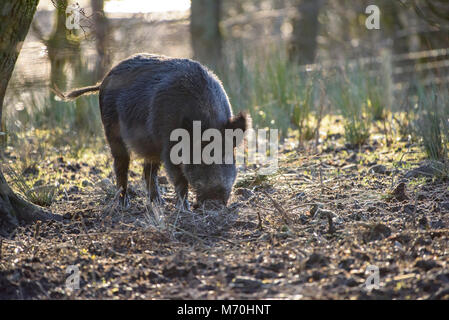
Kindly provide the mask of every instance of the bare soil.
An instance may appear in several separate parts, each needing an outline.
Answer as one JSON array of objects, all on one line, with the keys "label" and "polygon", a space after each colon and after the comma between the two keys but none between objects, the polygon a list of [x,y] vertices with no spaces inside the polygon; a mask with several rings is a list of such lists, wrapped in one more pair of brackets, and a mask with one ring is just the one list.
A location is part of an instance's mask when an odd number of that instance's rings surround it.
[{"label": "bare soil", "polygon": [[[167,204],[162,208],[148,205],[141,177],[140,161],[134,161],[130,175],[131,193],[131,208],[123,210],[117,206],[111,162],[107,148],[98,148],[92,156],[73,157],[66,148],[54,149],[36,164],[22,169],[25,178],[37,187],[51,183],[58,183],[56,197],[49,209],[64,216],[64,223],[46,222],[3,231],[0,249],[0,299],[345,299],[449,299],[448,241],[449,231],[449,182],[416,170],[423,162],[416,146],[400,141],[387,148],[381,140],[372,140],[369,144],[355,150],[344,146],[340,135],[328,135],[318,154],[313,154],[313,143],[306,143],[302,148],[292,147],[289,139],[281,149],[278,173],[270,176],[259,176],[254,168],[240,172],[229,207],[219,211],[198,209],[193,212],[183,212],[175,209],[173,188],[163,175],[160,179]],[[66,288],[67,266],[76,266],[80,272],[80,290]],[[379,288],[370,288],[366,286],[370,268],[379,271]],[[7,154],[10,164],[18,163],[17,151],[10,150]]]}]

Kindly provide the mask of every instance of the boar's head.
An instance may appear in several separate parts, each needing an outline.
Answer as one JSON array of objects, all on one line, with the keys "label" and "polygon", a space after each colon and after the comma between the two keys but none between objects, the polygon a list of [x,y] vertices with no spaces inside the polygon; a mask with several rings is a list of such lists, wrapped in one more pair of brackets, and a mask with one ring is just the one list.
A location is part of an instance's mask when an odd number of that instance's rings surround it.
[{"label": "boar's head", "polygon": [[[216,128],[220,133],[221,137],[221,148],[218,148],[219,154],[215,154],[216,149],[211,150],[210,155],[217,160],[212,163],[207,163],[202,156],[200,164],[194,164],[193,161],[182,166],[183,173],[192,189],[195,191],[197,199],[197,206],[210,202],[217,204],[226,206],[232,190],[233,185],[235,181],[237,172],[235,161],[235,147],[242,142],[243,134],[247,127],[247,117],[245,113],[241,113],[230,118],[222,128]],[[201,142],[202,155],[204,148],[215,139],[211,137],[209,142]],[[208,130],[202,129],[203,133]]]}]

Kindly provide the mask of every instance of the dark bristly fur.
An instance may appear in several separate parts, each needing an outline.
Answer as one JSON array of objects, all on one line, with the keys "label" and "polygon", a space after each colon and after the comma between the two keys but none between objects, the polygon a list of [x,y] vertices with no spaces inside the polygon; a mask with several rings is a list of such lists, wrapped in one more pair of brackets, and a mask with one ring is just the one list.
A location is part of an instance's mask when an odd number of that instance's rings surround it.
[{"label": "dark bristly fur", "polygon": [[193,165],[173,165],[170,159],[170,151],[175,142],[170,142],[170,134],[174,129],[181,128],[189,130],[195,120],[201,121],[202,131],[209,128],[224,130],[225,128],[246,130],[246,115],[241,113],[233,117],[229,100],[219,79],[210,71],[197,62],[187,59],[176,59],[163,56],[146,54],[137,54],[121,62],[110,71],[100,85],[77,89],[61,96],[65,99],[73,99],[82,95],[99,91],[99,99],[101,114],[106,136],[113,155],[118,187],[123,189],[122,200],[126,202],[127,176],[131,151],[144,158],[144,175],[151,200],[162,202],[157,183],[157,174],[162,161],[178,195],[178,205],[187,207],[188,184],[196,191],[198,201],[213,199],[226,204],[236,177],[236,165],[207,165],[203,164]]}]

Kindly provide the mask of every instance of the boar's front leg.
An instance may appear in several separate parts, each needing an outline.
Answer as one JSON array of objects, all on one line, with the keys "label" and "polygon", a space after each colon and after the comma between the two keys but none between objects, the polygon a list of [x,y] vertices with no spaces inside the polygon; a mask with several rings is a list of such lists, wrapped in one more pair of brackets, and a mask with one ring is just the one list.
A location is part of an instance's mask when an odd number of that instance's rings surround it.
[{"label": "boar's front leg", "polygon": [[160,161],[152,161],[148,159],[144,159],[144,177],[146,184],[147,189],[150,199],[150,201],[159,204],[163,205],[164,201],[161,196],[159,187],[158,182],[158,173],[160,166]]},{"label": "boar's front leg", "polygon": [[172,182],[175,187],[177,197],[177,201],[176,208],[183,210],[190,210],[190,205],[188,201],[188,183],[182,172],[181,167],[173,165],[170,161],[164,163],[166,167],[166,170]]}]

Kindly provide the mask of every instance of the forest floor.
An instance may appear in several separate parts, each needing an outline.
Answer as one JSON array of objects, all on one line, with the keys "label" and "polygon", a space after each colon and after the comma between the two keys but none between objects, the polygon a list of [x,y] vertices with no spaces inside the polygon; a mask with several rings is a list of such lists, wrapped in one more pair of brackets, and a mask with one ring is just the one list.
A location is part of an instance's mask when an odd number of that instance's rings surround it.
[{"label": "forest floor", "polygon": [[[281,148],[278,173],[268,176],[259,176],[253,169],[240,172],[228,208],[218,211],[196,210],[192,212],[175,210],[173,189],[162,172],[160,179],[167,205],[157,208],[148,206],[141,176],[140,160],[133,160],[130,176],[131,207],[124,211],[117,206],[110,156],[106,147],[81,151],[77,157],[67,148],[48,148],[44,156],[31,152],[30,161],[22,161],[21,154],[26,148],[9,149],[6,156],[13,168],[24,176],[36,199],[40,201],[52,200],[48,209],[63,216],[63,222],[45,222],[18,228],[1,239],[0,250],[0,299],[325,299],[449,299],[449,183],[432,175],[432,166],[425,163],[417,146],[398,140],[386,148],[383,138],[372,138],[368,144],[355,150],[345,146],[340,133],[328,133],[316,154],[312,154],[313,142],[300,149],[287,142]],[[72,290],[65,285],[70,276],[69,265],[79,269],[80,288]],[[375,277],[378,269],[379,287],[366,286]],[[55,184],[54,199],[49,199],[48,184]],[[32,148],[39,148],[30,141]]]}]

